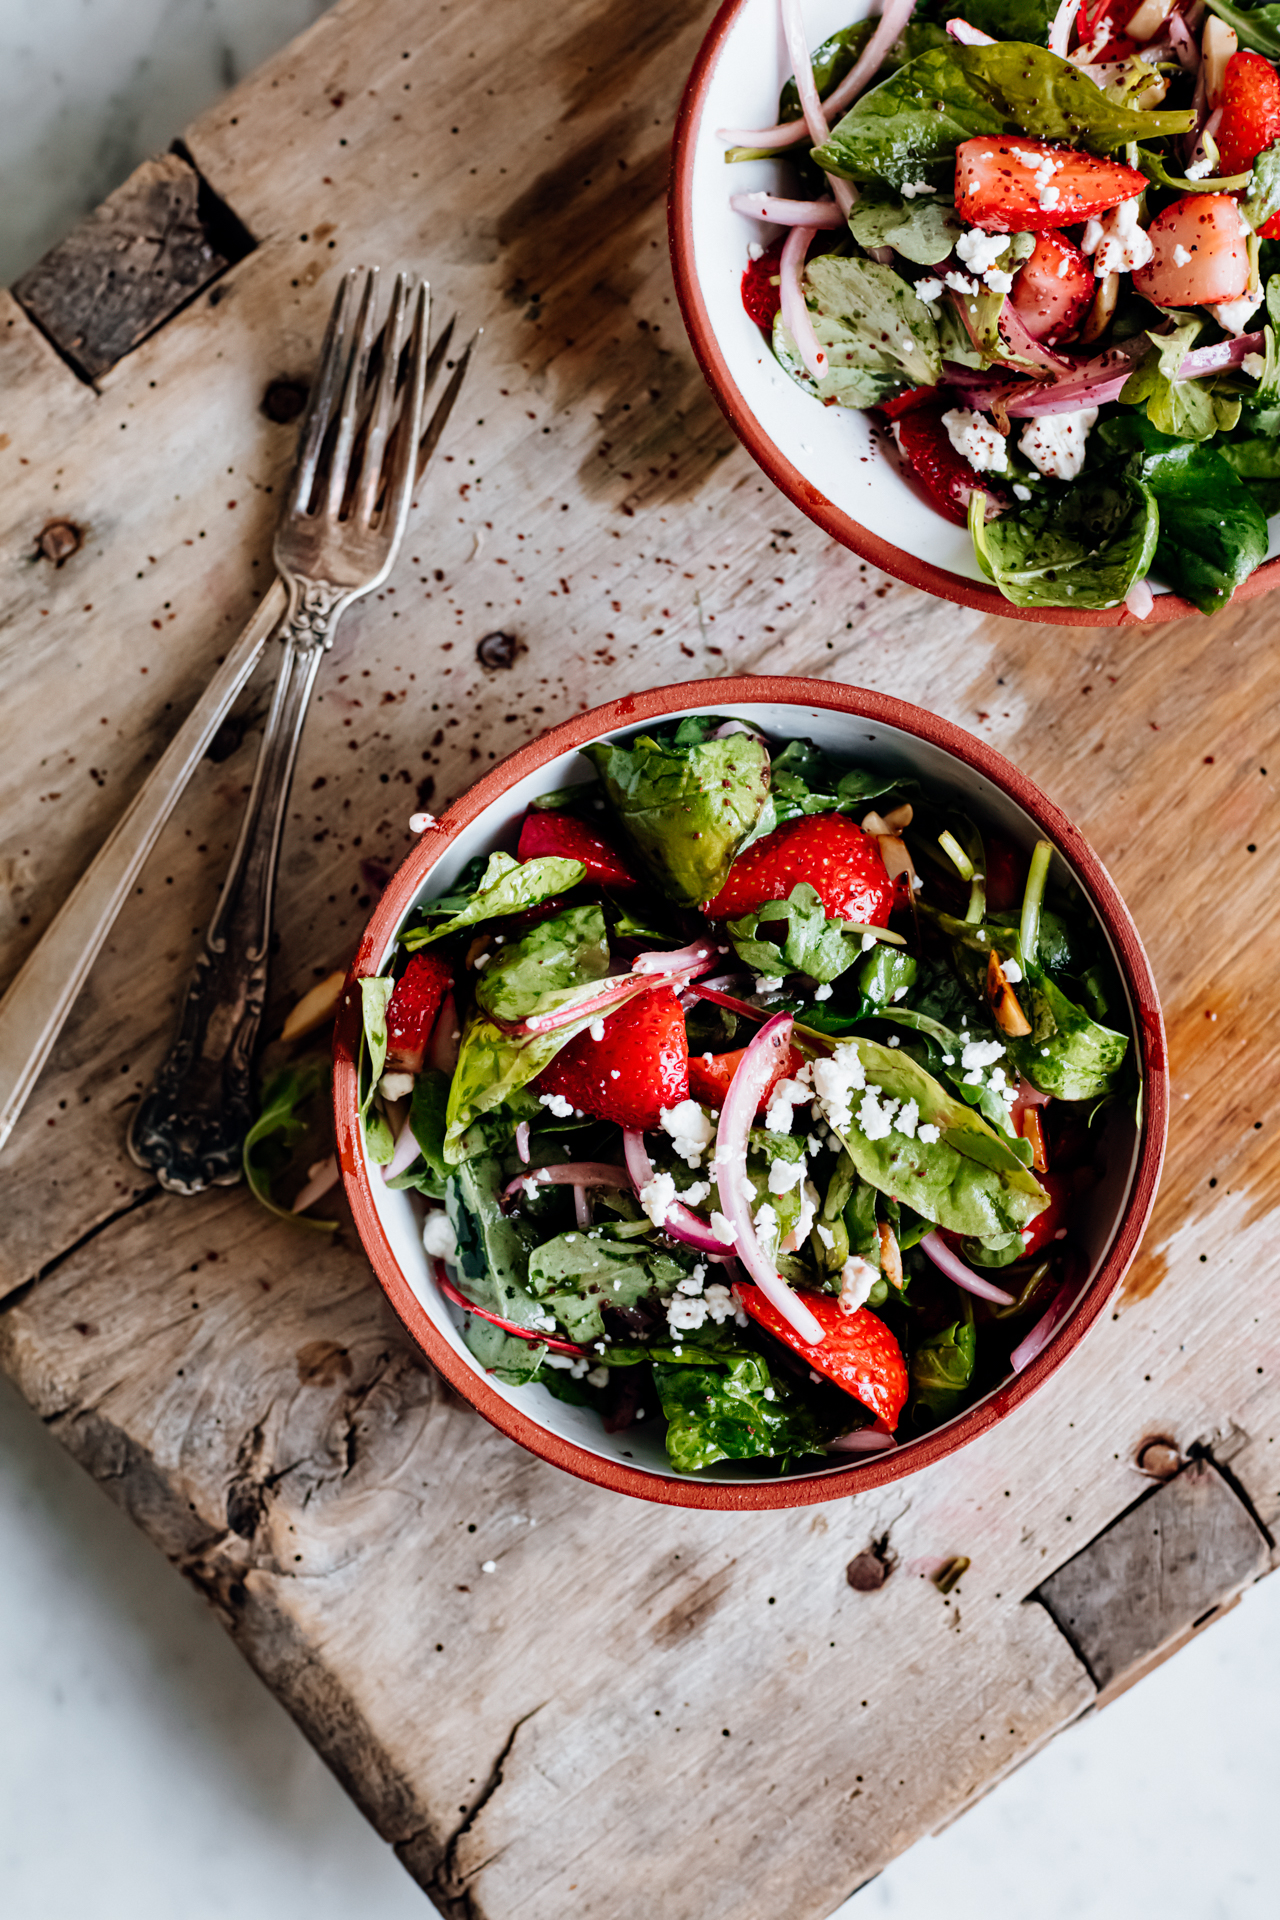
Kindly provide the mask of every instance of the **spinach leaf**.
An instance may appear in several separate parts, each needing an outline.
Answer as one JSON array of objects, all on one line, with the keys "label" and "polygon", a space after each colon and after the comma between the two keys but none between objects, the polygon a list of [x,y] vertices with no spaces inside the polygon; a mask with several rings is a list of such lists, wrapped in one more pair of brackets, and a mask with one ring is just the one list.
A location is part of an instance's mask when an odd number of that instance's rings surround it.
[{"label": "spinach leaf", "polygon": [[798,816],[830,811],[859,812],[876,799],[910,790],[915,784],[884,773],[854,767],[842,773],[837,765],[806,739],[794,739],[773,758],[771,793],[776,826]]},{"label": "spinach leaf", "polygon": [[1270,480],[1246,479],[1244,483],[1253,501],[1266,518],[1280,514],[1280,479]]},{"label": "spinach leaf", "polygon": [[452,1169],[443,1156],[449,1084],[449,1075],[433,1069],[426,1069],[417,1075],[412,1096],[409,1123],[422,1157],[387,1183],[392,1190],[411,1188],[437,1199],[445,1198],[445,1183]]},{"label": "spinach leaf", "polygon": [[[478,1119],[506,1105],[542,1071],[568,1041],[585,1028],[596,1015],[588,1011],[548,1034],[511,1035],[478,1010],[469,1017],[463,1030],[458,1059],[450,1084],[443,1158],[451,1165],[457,1165],[466,1155],[465,1135]],[[558,1005],[571,1004],[574,998],[595,998],[593,982],[583,987],[568,989],[559,996]]]},{"label": "spinach leaf", "polygon": [[946,17],[958,17],[998,41],[1017,41],[1043,45],[1047,43],[1048,31],[1057,9],[1051,0],[962,0],[962,4],[954,6],[943,0]]},{"label": "spinach leaf", "polygon": [[925,1411],[936,1421],[946,1420],[959,1410],[965,1399],[972,1380],[976,1358],[976,1333],[971,1301],[966,1297],[962,1319],[923,1338],[913,1352],[909,1369],[913,1412]]},{"label": "spinach leaf", "polygon": [[[727,931],[741,960],[771,977],[798,971],[821,983],[835,980],[861,957],[866,928],[859,923],[828,917],[819,894],[808,882],[801,882],[785,900],[768,901],[755,912],[727,923]],[[785,920],[785,938],[780,946],[761,932],[766,926]]]},{"label": "spinach leaf", "polygon": [[[1225,456],[1214,447],[1166,436],[1140,417],[1128,414],[1103,422],[1100,432],[1105,442],[1118,450],[1138,450],[1142,456],[1142,477],[1156,499],[1159,513],[1159,538],[1153,564],[1173,589],[1188,597],[1203,613],[1213,613],[1230,600],[1234,591],[1266,557],[1269,539],[1266,518]],[[1056,964],[1044,950],[1045,964]]]},{"label": "spinach leaf", "polygon": [[501,851],[491,855],[479,888],[465,907],[437,926],[411,928],[402,934],[401,943],[409,951],[420,949],[454,932],[483,921],[522,912],[572,888],[586,876],[582,862],[551,856],[538,857],[521,863]]},{"label": "spinach leaf", "polygon": [[1167,333],[1147,333],[1156,351],[1145,358],[1126,381],[1119,398],[1124,405],[1146,404],[1147,419],[1159,432],[1190,440],[1203,440],[1234,427],[1240,411],[1239,397],[1218,391],[1215,379],[1179,379],[1179,368],[1203,326],[1194,316]]},{"label": "spinach leaf", "polygon": [[888,1009],[898,998],[904,998],[917,979],[918,963],[914,957],[898,949],[879,944],[865,959],[858,978],[859,991],[870,1007]]},{"label": "spinach leaf", "polygon": [[386,1013],[396,982],[388,975],[378,977],[366,976],[360,979],[363,1029],[368,1078],[360,1109],[362,1119],[367,1115],[372,1098],[384,1069],[388,1045]]},{"label": "spinach leaf", "polygon": [[1280,208],[1280,142],[1269,146],[1256,156],[1253,163],[1252,178],[1248,192],[1240,205],[1241,213],[1256,233]]},{"label": "spinach leaf", "polygon": [[925,266],[937,265],[948,258],[963,230],[950,197],[923,195],[907,201],[896,195],[865,191],[848,219],[853,238],[865,249],[888,246],[908,261]]},{"label": "spinach leaf", "polygon": [[259,1114],[245,1137],[241,1158],[247,1184],[258,1203],[275,1216],[306,1229],[327,1233],[334,1232],[339,1222],[295,1214],[277,1203],[273,1196],[273,1184],[290,1166],[299,1145],[311,1134],[319,1145],[319,1129],[327,1105],[330,1071],[327,1059],[314,1058],[276,1072],[264,1086]]},{"label": "spinach leaf", "polygon": [[913,1056],[935,1077],[951,1088],[957,1097],[980,1112],[990,1125],[1005,1138],[1011,1149],[1024,1165],[1030,1165],[1033,1154],[1032,1146],[1016,1134],[1009,1110],[999,1093],[984,1081],[965,1083],[962,1060],[965,1040],[970,1037],[910,1008],[889,1007],[884,1009],[880,1017],[894,1025],[919,1035],[921,1039],[910,1048]]},{"label": "spinach leaf", "polygon": [[1256,437],[1223,442],[1219,449],[1221,456],[1239,477],[1246,480],[1280,480],[1280,440]]},{"label": "spinach leaf", "polygon": [[[774,1375],[762,1354],[744,1349],[719,1355],[708,1365],[708,1356],[698,1352],[694,1365],[655,1360],[653,1374],[663,1413],[668,1422],[666,1444],[670,1462],[679,1472],[692,1473],[723,1460],[781,1456],[788,1460],[819,1452],[838,1429],[834,1423],[821,1420],[783,1377]],[[857,1423],[852,1402],[849,1426]]]},{"label": "spinach leaf", "polygon": [[772,342],[776,357],[797,382],[825,402],[863,409],[906,387],[936,384],[942,371],[935,322],[906,281],[886,266],[853,257],[824,255],[810,262],[805,272],[805,295],[816,335],[827,351],[829,367],[820,384],[812,379],[779,315],[775,321]]},{"label": "spinach leaf", "polygon": [[[875,21],[863,20],[835,33],[811,53],[811,62],[815,84],[820,97],[824,97],[840,82],[856,63],[874,30]],[[802,113],[798,89],[793,77],[785,83],[780,94],[778,114],[779,122],[783,123],[799,119]]]},{"label": "spinach leaf", "polygon": [[526,1285],[533,1232],[502,1212],[498,1198],[503,1184],[501,1164],[494,1155],[471,1160],[448,1177],[445,1206],[457,1239],[456,1269],[459,1288],[473,1304],[516,1325],[548,1332],[554,1330],[551,1318]]},{"label": "spinach leaf", "polygon": [[733,858],[756,823],[769,793],[769,753],[763,742],[753,734],[736,733],[680,748],[643,735],[626,744],[596,743],[584,749],[600,773],[610,801],[635,852],[652,877],[675,904],[691,908],[713,898],[723,885]]},{"label": "spinach leaf", "polygon": [[513,1385],[530,1384],[537,1376],[548,1350],[545,1342],[524,1340],[476,1316],[470,1316],[464,1326],[464,1339],[469,1351],[487,1371],[506,1384]]},{"label": "spinach leaf", "polygon": [[1024,979],[1018,990],[1020,1003],[1033,1031],[1028,1036],[1006,1040],[1007,1050],[1023,1077],[1041,1091],[1065,1100],[1093,1100],[1111,1094],[1128,1050],[1128,1035],[1092,1021],[1082,1008],[1073,1003],[1041,967],[1024,962]]},{"label": "spinach leaf", "polygon": [[[1012,1146],[906,1053],[858,1036],[842,1044],[857,1051],[872,1098],[853,1109],[847,1121],[828,1104],[826,1116],[864,1181],[943,1228],[980,1239],[998,1238],[1024,1227],[1046,1206],[1049,1198]],[[910,1137],[892,1124],[903,1115],[894,1111],[887,1126],[882,1096],[916,1110],[916,1132]],[[920,1124],[938,1130],[938,1139],[921,1140],[917,1131]]]},{"label": "spinach leaf", "polygon": [[1127,142],[1186,132],[1194,120],[1190,112],[1141,112],[1112,101],[1084,72],[1045,49],[1019,41],[973,47],[954,44],[923,53],[860,98],[812,156],[823,170],[857,180],[880,181],[898,188],[951,167],[957,144],[974,136],[1016,133],[1105,153]]},{"label": "spinach leaf", "polygon": [[1263,54],[1273,60],[1280,60],[1280,5],[1269,4],[1246,11],[1229,4],[1229,0],[1207,0],[1210,10],[1235,30],[1240,48]]},{"label": "spinach leaf", "polygon": [[974,492],[970,507],[970,527],[980,568],[1012,603],[1023,606],[1071,606],[1106,608],[1120,604],[1136,581],[1143,579],[1150,568],[1159,533],[1159,514],[1152,491],[1140,478],[1123,469],[1112,476],[1097,472],[1022,509],[985,522],[985,494]]},{"label": "spinach leaf", "polygon": [[565,990],[602,979],[608,973],[610,953],[603,914],[598,904],[568,909],[536,926],[514,943],[498,951],[477,979],[475,998],[482,1010],[498,1021],[516,1021],[562,1003]]},{"label": "spinach leaf", "polygon": [[616,1226],[608,1224],[590,1230],[565,1233],[540,1245],[529,1257],[528,1282],[543,1304],[568,1330],[569,1338],[583,1344],[604,1338],[603,1307],[631,1307],[653,1294],[668,1297],[690,1270],[691,1263]]}]

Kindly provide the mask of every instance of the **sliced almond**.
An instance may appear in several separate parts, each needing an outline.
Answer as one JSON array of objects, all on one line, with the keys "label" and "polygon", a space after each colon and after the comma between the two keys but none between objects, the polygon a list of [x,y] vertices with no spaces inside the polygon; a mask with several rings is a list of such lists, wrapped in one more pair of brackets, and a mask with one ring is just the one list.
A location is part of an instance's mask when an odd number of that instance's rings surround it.
[{"label": "sliced almond", "polygon": [[1174,8],[1175,0],[1141,0],[1141,4],[1125,24],[1124,31],[1127,37],[1140,47],[1151,40]]},{"label": "sliced almond", "polygon": [[879,1222],[878,1229],[881,1271],[884,1278],[900,1292],[903,1286],[904,1277],[901,1253],[893,1231],[887,1222]]},{"label": "sliced almond", "polygon": [[986,994],[997,1024],[1004,1033],[1011,1037],[1023,1037],[1031,1033],[1031,1027],[1019,1003],[996,952],[993,948],[989,953],[986,983]]},{"label": "sliced almond", "polygon": [[465,969],[472,970],[475,966],[478,958],[487,951],[490,945],[492,936],[487,932],[476,935],[469,944],[465,958]]},{"label": "sliced almond", "polygon": [[1040,1116],[1038,1109],[1028,1107],[1023,1109],[1020,1117],[1021,1137],[1032,1145],[1033,1151],[1032,1167],[1035,1172],[1042,1173],[1048,1170],[1047,1146]]},{"label": "sliced almond", "polygon": [[1077,337],[1081,343],[1088,344],[1101,337],[1110,323],[1117,305],[1120,280],[1119,273],[1111,273],[1098,278],[1092,304]]},{"label": "sliced almond", "polygon": [[1239,47],[1236,31],[1215,16],[1206,21],[1201,42],[1203,70],[1207,108],[1212,113],[1220,105],[1227,64]]},{"label": "sliced almond", "polygon": [[313,1033],[334,1017],[346,976],[345,971],[335,971],[327,976],[307,992],[292,1008],[285,1022],[280,1036],[283,1041],[290,1042]]},{"label": "sliced almond", "polygon": [[905,802],[883,816],[886,827],[895,833],[900,833],[912,824],[914,811],[911,803]]},{"label": "sliced almond", "polygon": [[[861,821],[862,830],[876,837],[889,880],[894,881],[903,871],[909,875],[913,892],[916,891],[914,865],[901,835],[890,822],[875,811],[870,811]],[[893,816],[896,820],[903,810],[895,808]]]}]

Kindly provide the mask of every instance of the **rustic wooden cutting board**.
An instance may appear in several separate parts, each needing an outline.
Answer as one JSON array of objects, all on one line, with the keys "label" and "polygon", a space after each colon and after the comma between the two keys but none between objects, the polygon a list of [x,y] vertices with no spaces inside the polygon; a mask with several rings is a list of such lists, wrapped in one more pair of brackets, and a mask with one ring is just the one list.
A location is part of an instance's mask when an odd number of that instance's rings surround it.
[{"label": "rustic wooden cutting board", "polygon": [[[469,1919],[814,1919],[1081,1713],[1177,1646],[1270,1565],[1280,1494],[1274,1271],[1277,898],[1272,602],[1169,627],[1071,632],[979,617],[902,588],[821,539],[739,451],[693,365],[673,302],[662,223],[668,130],[706,10],[349,0],[222,102],[0,305],[1,985],[14,974],[270,581],[270,537],[293,438],[288,386],[308,378],[338,272],[367,261],[428,271],[440,314],[486,328],[481,356],[421,496],[394,583],[344,620],[303,740],[281,876],[272,1015],[351,954],[379,877],[409,846],[408,819],[553,722],[626,689],[735,671],[813,673],[895,692],[950,716],[1010,754],[1077,819],[1111,868],[1150,947],[1167,1014],[1175,1110],[1166,1182],[1145,1249],[1112,1313],[1063,1372],[995,1435],[901,1487],[793,1514],[671,1512],[607,1497],[527,1458],[458,1402],[404,1344],[348,1226],[329,1243],[268,1220],[239,1189],[183,1200],[159,1194],[124,1156],[127,1115],[158,1061],[234,836],[265,705],[261,674],[173,817],[1,1161],[0,1360],[44,1420],[189,1577],[441,1909]],[[961,1553],[973,1564],[946,1598],[926,1576]]]}]

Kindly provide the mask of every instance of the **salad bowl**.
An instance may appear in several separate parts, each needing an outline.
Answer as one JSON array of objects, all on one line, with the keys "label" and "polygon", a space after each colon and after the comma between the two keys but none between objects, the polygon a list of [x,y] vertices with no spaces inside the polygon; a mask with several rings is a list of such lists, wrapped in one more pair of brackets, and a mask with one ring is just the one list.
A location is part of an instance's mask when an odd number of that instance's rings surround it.
[{"label": "salad bowl", "polygon": [[[551,730],[490,771],[426,830],[387,888],[360,942],[335,1031],[334,1104],[339,1166],[358,1232],[387,1299],[413,1341],[445,1378],[499,1430],[551,1464],[610,1490],[669,1504],[720,1509],[773,1508],[823,1501],[902,1477],[954,1452],[1007,1418],[1063,1363],[1104,1308],[1134,1257],[1154,1199],[1166,1139],[1167,1085],[1163,1030],[1155,983],[1133,923],[1098,857],[1057,807],[1002,756],[945,720],[886,695],[815,680],[747,677],[672,686],[621,698]],[[780,739],[803,740],[890,779],[918,782],[1023,853],[1044,842],[1058,880],[1074,884],[1121,984],[1142,1090],[1141,1101],[1112,1104],[1104,1175],[1083,1203],[1073,1230],[1081,1255],[1068,1306],[1028,1363],[956,1416],[883,1452],[838,1452],[783,1474],[769,1460],[726,1460],[693,1473],[675,1471],[664,1451],[663,1422],[649,1418],[610,1434],[593,1408],[552,1395],[539,1380],[507,1385],[474,1356],[464,1335],[464,1302],[443,1266],[424,1249],[423,1203],[415,1192],[386,1184],[361,1115],[362,983],[382,973],[422,904],[450,891],[475,857],[511,848],[532,801],[572,787],[592,773],[583,749],[620,748],[638,736],[701,715]]]},{"label": "salad bowl", "polygon": [[[1193,616],[1197,609],[1152,573],[1138,609],[1014,604],[981,574],[969,530],[944,518],[907,474],[887,430],[854,406],[821,404],[786,373],[743,304],[742,282],[751,247],[757,255],[787,231],[730,207],[730,195],[791,194],[785,158],[751,157],[728,165],[720,129],[769,128],[777,119],[780,90],[794,72],[775,0],[724,0],[703,42],[680,105],[673,142],[668,221],[675,285],[685,324],[701,369],[734,431],[774,484],[833,539],[891,575],[940,597],[992,614],[1072,626],[1109,625]],[[805,0],[803,29],[810,50],[873,11],[867,0]],[[1272,521],[1269,555],[1236,589],[1236,599],[1253,598],[1280,583],[1280,545]]]}]

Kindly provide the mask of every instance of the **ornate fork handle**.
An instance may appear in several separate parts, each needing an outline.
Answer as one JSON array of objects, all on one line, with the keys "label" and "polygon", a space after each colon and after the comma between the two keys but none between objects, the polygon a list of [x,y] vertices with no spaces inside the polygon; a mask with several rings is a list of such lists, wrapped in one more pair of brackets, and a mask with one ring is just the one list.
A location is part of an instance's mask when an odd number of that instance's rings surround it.
[{"label": "ornate fork handle", "polygon": [[265,998],[277,858],[299,743],[315,675],[352,590],[320,580],[292,579],[288,612],[279,631],[283,653],[240,833],[224,886],[186,995],[176,1040],[131,1120],[128,1143],[131,1156],[171,1191],[192,1195],[212,1184],[234,1184],[241,1176],[243,1142],[252,1120],[252,1061]]}]

